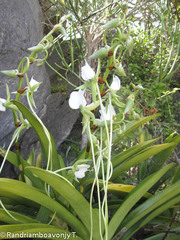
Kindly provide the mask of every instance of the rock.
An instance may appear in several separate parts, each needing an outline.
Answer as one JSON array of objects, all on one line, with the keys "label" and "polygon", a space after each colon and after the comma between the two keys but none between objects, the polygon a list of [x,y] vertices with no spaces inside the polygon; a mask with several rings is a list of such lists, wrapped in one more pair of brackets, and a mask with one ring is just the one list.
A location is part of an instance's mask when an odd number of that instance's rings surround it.
[{"label": "rock", "polygon": [[[33,1],[23,0],[10,0],[8,1],[2,1],[0,11],[0,57],[0,70],[16,69],[24,56],[29,56],[30,52],[26,49],[31,47],[38,43],[43,37],[43,30],[41,20],[42,12],[38,0]],[[32,75],[38,82],[43,82],[40,87],[38,92],[34,94],[34,96],[37,108],[37,112],[43,109],[45,100],[50,94],[50,84],[49,77],[46,71],[45,66],[38,68],[32,63],[28,72],[28,76],[30,79]],[[11,140],[13,133],[15,129],[14,127],[13,116],[11,110],[7,109],[6,112],[0,112],[0,145],[7,148]],[[6,83],[7,83],[11,92],[17,90],[18,82],[18,78],[11,78],[4,75],[0,73],[0,97],[6,99]],[[17,176],[13,169],[12,165],[7,163],[4,168],[3,176],[15,178]],[[21,97],[22,102],[26,104],[26,97]],[[23,86],[27,85],[24,78]],[[14,97],[12,94],[11,96],[12,100]]]},{"label": "rock", "polygon": [[[75,111],[71,110],[69,106],[67,101],[63,101],[62,94],[60,93],[55,93],[50,95],[47,99],[43,109],[40,114],[42,120],[44,124],[51,133],[55,141],[57,149],[59,148],[61,144],[69,135],[79,115],[79,111]],[[20,145],[22,150],[23,149],[22,156],[24,155],[23,153],[27,153],[28,151],[30,154],[30,149],[32,148],[33,144],[38,142],[38,139],[36,134],[33,129],[29,129],[28,132],[26,132],[22,138],[21,145]],[[40,150],[40,146],[38,143],[36,146],[36,156],[39,152]]]},{"label": "rock", "polygon": [[[24,0],[9,0],[7,5],[7,1],[2,1],[0,11],[0,49],[1,53],[0,58],[0,70],[16,69],[22,58],[30,54],[26,49],[33,46],[36,44],[42,39],[43,35],[41,19],[41,9],[37,0],[32,1]],[[59,81],[58,75],[48,69],[44,66],[38,68],[35,64],[31,64],[28,73],[29,80],[33,76],[35,80],[42,82],[37,92],[34,93],[34,97],[37,108],[37,113],[53,136],[54,137],[57,148],[59,148],[61,144],[67,137],[70,133],[79,115],[79,111],[70,109],[67,102],[69,95],[73,88],[63,81],[60,82],[60,85],[64,86],[67,84],[65,91],[55,92],[51,95],[50,80],[53,87],[59,86]],[[15,129],[11,110],[7,109],[6,112],[0,112],[0,145],[7,149]],[[26,159],[31,152],[32,148],[35,148],[35,153],[39,153],[40,149],[40,143],[38,142],[38,138],[34,130],[31,128],[21,133],[19,141],[20,145],[20,156]],[[0,73],[0,98],[6,98],[6,83],[7,83],[11,92],[17,90],[18,82],[18,78],[10,78]],[[3,176],[15,178],[14,169],[12,169],[12,165],[6,164],[5,171],[1,176]],[[60,64],[60,61],[56,53],[53,53],[48,60],[53,65],[54,61]],[[70,73],[66,74],[73,83],[77,85],[79,84],[79,80]],[[20,101],[26,105],[27,105],[26,96],[21,96]],[[27,85],[24,80],[23,86]],[[66,47],[64,52],[68,52]],[[15,98],[12,94],[11,99]],[[16,178],[18,174],[16,171]]]},{"label": "rock", "polygon": [[[22,58],[29,55],[31,53],[26,49],[35,45],[42,39],[43,35],[41,20],[41,9],[39,5],[38,0],[34,1],[22,0],[9,0],[7,4],[6,0],[1,2],[0,15],[0,23],[1,21],[0,30],[0,70],[16,69]],[[34,65],[31,65],[28,74],[30,79],[32,75],[37,81],[41,82],[43,81],[39,89],[39,95],[37,92],[35,95],[35,99],[37,106],[37,112],[43,108],[45,100],[50,93],[50,84],[48,75],[47,75],[45,67],[38,68]],[[0,112],[0,145],[6,148],[11,140],[14,129],[13,116],[11,110],[7,110],[6,112]],[[0,73],[0,98],[6,98],[6,83],[7,83],[11,92],[17,90],[18,82],[18,78],[11,78],[4,75]],[[22,96],[22,102],[26,104],[26,98]],[[23,86],[27,85],[24,78]],[[15,97],[11,94],[12,98]]]}]

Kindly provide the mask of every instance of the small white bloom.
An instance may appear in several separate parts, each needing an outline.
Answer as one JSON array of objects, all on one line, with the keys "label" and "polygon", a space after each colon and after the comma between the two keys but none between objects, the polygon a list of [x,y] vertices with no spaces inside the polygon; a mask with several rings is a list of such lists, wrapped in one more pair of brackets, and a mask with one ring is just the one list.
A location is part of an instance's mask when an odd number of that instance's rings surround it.
[{"label": "small white bloom", "polygon": [[37,85],[37,86],[34,90],[34,92],[36,92],[39,86],[38,87],[39,82],[37,81],[32,77],[31,78],[31,79],[29,83],[32,89],[33,87],[33,86]]},{"label": "small white bloom", "polygon": [[81,69],[81,74],[82,78],[86,81],[88,81],[94,77],[95,75],[95,74],[94,70],[90,67],[88,63],[86,61],[85,67],[84,65]]},{"label": "small white bloom", "polygon": [[121,86],[121,82],[118,76],[114,75],[113,76],[113,80],[111,85],[110,88],[116,91],[118,91],[119,90]]},{"label": "small white bloom", "polygon": [[80,179],[86,176],[85,175],[85,174],[88,169],[90,166],[86,164],[80,164],[82,165],[77,165],[77,168],[78,170],[74,172],[75,176],[75,177]]},{"label": "small white bloom", "polygon": [[3,103],[6,103],[6,100],[2,98],[0,98],[0,111],[5,111],[6,109],[3,105]]},{"label": "small white bloom", "polygon": [[137,89],[144,90],[145,88],[140,84],[139,83],[136,87]]},{"label": "small white bloom", "polygon": [[104,121],[104,116],[106,120],[111,120],[112,117],[116,115],[116,113],[113,106],[109,104],[106,112],[106,107],[103,106],[102,112],[100,109],[99,111],[101,115],[100,118],[100,120]]},{"label": "small white bloom", "polygon": [[73,109],[78,109],[80,106],[81,104],[84,108],[86,105],[86,100],[84,96],[84,91],[80,90],[78,91],[73,91],[70,95],[69,102],[69,106]]}]

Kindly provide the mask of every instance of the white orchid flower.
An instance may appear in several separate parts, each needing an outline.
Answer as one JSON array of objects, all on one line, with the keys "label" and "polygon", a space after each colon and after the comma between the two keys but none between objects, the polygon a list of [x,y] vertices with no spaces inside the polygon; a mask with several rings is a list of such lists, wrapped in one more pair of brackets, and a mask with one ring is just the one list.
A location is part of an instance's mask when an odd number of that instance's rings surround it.
[{"label": "white orchid flower", "polygon": [[114,75],[113,76],[113,80],[110,86],[110,88],[116,91],[118,91],[119,90],[121,86],[121,82],[118,76]]},{"label": "white orchid flower", "polygon": [[88,81],[94,77],[95,75],[95,74],[94,70],[90,67],[88,63],[86,61],[85,67],[84,65],[81,69],[81,74],[82,78],[86,81]]},{"label": "white orchid flower", "polygon": [[40,83],[33,78],[33,77],[32,75],[30,82],[29,81],[30,86],[35,93],[39,87]]},{"label": "white orchid flower", "polygon": [[0,111],[6,111],[6,109],[3,105],[3,103],[6,103],[6,100],[2,98],[0,98]]},{"label": "white orchid flower", "polygon": [[[37,81],[32,77],[31,78],[31,79],[29,83],[29,88],[27,85],[26,87],[19,90],[18,93],[20,93],[22,95],[26,95],[26,91],[28,88],[29,92],[33,91],[31,92],[36,92],[38,90],[39,86],[41,83]],[[10,92],[13,94],[17,94],[17,91],[13,91],[15,92]]]},{"label": "white orchid flower", "polygon": [[80,105],[83,105],[81,106],[85,107],[87,103],[86,104],[86,100],[84,96],[84,91],[80,90],[78,91],[73,91],[70,95],[69,102],[69,106],[73,109],[79,109]]},{"label": "white orchid flower", "polygon": [[82,165],[77,165],[77,168],[78,170],[74,172],[75,176],[75,177],[80,179],[86,176],[85,175],[85,174],[90,166],[86,164],[80,164]]},{"label": "white orchid flower", "polygon": [[114,115],[115,117],[116,113],[113,106],[109,104],[107,110],[106,107],[103,106],[102,110],[99,110],[100,114],[101,114],[100,119],[100,120],[104,121],[104,116],[105,118],[105,120],[111,120]]}]

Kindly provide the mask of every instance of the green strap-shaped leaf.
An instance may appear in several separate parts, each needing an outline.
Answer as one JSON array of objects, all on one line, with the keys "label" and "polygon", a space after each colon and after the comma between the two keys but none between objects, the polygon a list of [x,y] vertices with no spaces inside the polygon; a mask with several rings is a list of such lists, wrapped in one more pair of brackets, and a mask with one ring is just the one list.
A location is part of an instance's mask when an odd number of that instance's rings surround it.
[{"label": "green strap-shaped leaf", "polygon": [[[50,172],[48,172],[42,169],[33,167],[28,167],[25,169],[30,171],[44,181],[49,185],[58,193],[69,203],[90,233],[91,229],[90,212],[90,206],[88,202],[74,187],[64,180],[58,176]],[[99,229],[98,216],[97,212],[93,210],[93,231],[94,229],[93,235],[94,239],[100,240],[99,239]]]},{"label": "green strap-shaped leaf", "polygon": [[175,173],[173,179],[173,183],[174,183],[179,180],[180,180],[180,166],[179,164],[177,168],[176,166]]},{"label": "green strap-shaped leaf", "polygon": [[112,180],[118,177],[120,174],[134,166],[135,166],[140,163],[151,157],[160,152],[164,150],[165,149],[172,147],[175,144],[173,143],[165,143],[167,144],[163,144],[157,145],[147,148],[134,156],[132,158],[128,159],[124,162],[115,168],[114,169],[111,179]]},{"label": "green strap-shaped leaf", "polygon": [[[89,239],[89,235],[86,229],[82,223],[71,213],[64,207],[60,204],[43,193],[37,189],[22,182],[15,180],[3,178],[1,178],[0,181],[0,196],[5,196],[10,198],[14,198],[14,195],[17,199],[19,197],[33,201],[47,208],[53,212],[51,213],[55,213],[73,229],[80,236],[84,239]],[[46,177],[46,173],[45,171],[45,175]],[[70,197],[74,197],[73,195]]]},{"label": "green strap-shaped leaf", "polygon": [[180,194],[180,180],[175,184],[174,184],[171,186],[160,192],[151,198],[149,199],[134,210],[132,211],[122,223],[122,227],[126,227],[128,229],[134,225],[137,222],[152,211],[159,207],[173,198],[179,194]]},{"label": "green strap-shaped leaf", "polygon": [[[108,185],[108,191],[112,193],[120,198],[124,197],[136,187],[137,186],[131,185],[119,184],[115,184],[111,183],[109,184]],[[146,192],[143,197],[145,198],[149,198],[153,195],[151,194],[147,192]]]},{"label": "green strap-shaped leaf", "polygon": [[175,204],[177,204],[180,200],[180,196],[178,196],[174,198],[162,205],[158,208],[153,211],[147,216],[143,218],[143,219],[139,221],[135,224],[126,232],[125,233],[122,237],[121,240],[129,240],[132,235],[142,227],[149,222],[154,218],[165,211],[166,210]]},{"label": "green strap-shaped leaf", "polygon": [[109,235],[108,239],[112,239],[113,236],[116,232],[120,224],[121,224],[125,217],[132,208],[153,185],[170,169],[174,164],[170,164],[165,167],[157,172],[151,175],[145,179],[134,189],[128,195],[126,199],[115,213],[111,219],[109,225]]},{"label": "green strap-shaped leaf", "polygon": [[113,167],[115,167],[120,164],[127,159],[131,157],[136,154],[140,153],[143,150],[152,145],[160,139],[161,137],[147,141],[144,142],[134,146],[125,151],[122,152],[112,157],[111,162],[112,160]]},{"label": "green strap-shaped leaf", "polygon": [[8,215],[4,209],[0,209],[0,222],[2,222],[10,224],[27,223],[38,223],[38,221],[34,219],[27,216],[25,216],[21,214],[17,213],[13,211],[8,210],[8,212],[16,219],[14,219],[10,216]]},{"label": "green strap-shaped leaf", "polygon": [[80,240],[83,238],[78,237],[76,233],[67,231],[53,226],[45,224],[35,223],[37,224],[22,224],[10,225],[6,225],[0,226],[0,239],[12,239],[23,238],[27,239],[31,238],[53,239],[53,240],[66,239],[75,239]]},{"label": "green strap-shaped leaf", "polygon": [[156,114],[146,117],[144,117],[139,120],[135,120],[126,125],[126,130],[122,133],[120,135],[116,136],[113,137],[113,143],[116,144],[123,138],[129,134],[129,133],[133,131],[140,126],[146,123],[155,118],[160,116],[160,114]]},{"label": "green strap-shaped leaf", "polygon": [[167,160],[172,152],[174,151],[175,147],[179,144],[180,140],[180,135],[178,135],[173,138],[168,139],[168,140],[164,142],[167,143],[173,143],[175,144],[170,147],[171,148],[166,149],[163,151],[154,156],[151,161],[149,165],[149,172],[152,173],[160,169],[161,169],[161,168]]},{"label": "green strap-shaped leaf", "polygon": [[[39,140],[41,144],[42,150],[44,154],[47,161],[48,161],[48,157],[49,143],[47,136],[42,125],[38,119],[34,116],[28,108],[21,103],[17,101],[13,101],[13,104],[15,104],[32,126],[36,132],[38,136]],[[57,152],[55,143],[53,138],[51,134],[49,132],[50,139],[52,146],[52,160],[53,158],[52,165],[52,169],[55,170],[60,169],[61,167],[59,161]]]}]

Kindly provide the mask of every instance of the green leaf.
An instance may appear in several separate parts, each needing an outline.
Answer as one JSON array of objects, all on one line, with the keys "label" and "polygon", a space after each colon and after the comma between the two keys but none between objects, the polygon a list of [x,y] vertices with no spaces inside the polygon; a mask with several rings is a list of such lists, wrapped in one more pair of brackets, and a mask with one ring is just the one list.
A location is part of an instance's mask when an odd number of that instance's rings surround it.
[{"label": "green leaf", "polygon": [[[24,238],[24,237],[27,239],[32,238],[55,239],[75,239],[79,240],[83,239],[79,237],[75,234],[77,233],[69,232],[67,231],[50,225],[44,224],[37,223],[33,224],[24,224],[10,225],[6,225],[0,226],[0,231],[1,233],[5,233],[5,236],[2,236],[2,238],[0,233],[0,239],[11,239]],[[69,238],[66,237],[69,236]],[[20,236],[22,235],[23,237]],[[27,235],[28,233],[28,237]]]},{"label": "green leaf", "polygon": [[180,180],[180,165],[178,165],[178,167],[176,169],[173,179],[173,183],[174,183],[179,180]]},{"label": "green leaf", "polygon": [[43,206],[41,206],[36,216],[36,220],[37,220],[42,223],[48,223],[50,220],[51,210],[50,210],[47,208]]},{"label": "green leaf", "polygon": [[[109,183],[111,184],[108,184],[108,189],[107,187],[108,191],[110,191],[111,192],[120,198],[125,196],[135,188],[137,186],[132,185],[120,184]],[[147,192],[143,195],[143,197],[148,198],[152,197],[152,194],[151,194]]]},{"label": "green leaf", "polygon": [[54,213],[67,223],[73,230],[77,232],[77,234],[83,238],[83,239],[87,239],[90,237],[89,236],[86,229],[82,223],[71,213],[64,207],[56,201],[52,199],[37,189],[22,182],[16,180],[1,178],[0,181],[0,192],[1,196],[12,198],[16,197],[16,199],[21,198],[27,199],[35,202],[49,209],[53,213]]},{"label": "green leaf", "polygon": [[25,216],[21,214],[17,213],[13,211],[8,210],[8,212],[16,219],[14,219],[7,214],[4,209],[0,209],[0,222],[2,222],[10,224],[27,223],[38,223],[38,221],[34,219],[27,216]]},{"label": "green leaf", "polygon": [[155,118],[160,116],[160,114],[156,114],[146,117],[144,117],[139,120],[135,120],[131,122],[128,125],[127,123],[126,130],[124,132],[117,136],[118,135],[114,136],[113,143],[116,144],[123,138],[129,134],[129,133],[133,131],[140,126],[146,123]]},{"label": "green leaf", "polygon": [[153,157],[149,165],[149,172],[152,173],[160,169],[161,169],[161,168],[167,160],[172,152],[174,151],[175,147],[179,144],[180,140],[180,135],[178,135],[173,138],[169,138],[163,142],[168,143],[174,143],[174,145],[173,145],[169,148],[168,148],[163,151],[162,151]]},{"label": "green leaf", "polygon": [[[49,144],[50,144],[46,134],[42,125],[38,119],[34,116],[28,108],[21,103],[16,101],[13,101],[14,105],[15,104],[32,126],[36,132],[38,136],[39,140],[41,144],[42,150],[46,159],[47,162],[48,160],[48,154]],[[51,158],[53,159],[52,164],[52,169],[56,170],[61,168],[59,161],[57,152],[55,143],[53,138],[51,134],[49,132],[50,139],[52,146],[52,154]]]},{"label": "green leaf", "polygon": [[116,167],[117,166],[126,160],[134,155],[139,153],[143,150],[150,146],[159,140],[162,137],[160,137],[158,138],[144,142],[134,146],[125,151],[122,152],[112,157],[111,162],[112,160],[113,167]]},{"label": "green leaf", "polygon": [[[130,237],[137,231],[142,227],[149,222],[154,218],[165,211],[165,210],[169,208],[175,204],[177,204],[180,200],[180,196],[178,196],[170,200],[153,211],[147,216],[143,218],[143,219],[139,221],[135,224],[126,232],[125,233],[122,237],[121,240],[129,240]],[[180,187],[179,185],[178,188]]]},{"label": "green leaf", "polygon": [[[180,181],[179,181],[175,184],[174,184],[171,186],[160,192],[154,196],[149,199],[134,210],[132,211],[122,223],[121,227],[123,228],[125,225],[127,229],[128,229],[133,226],[133,225],[144,217],[148,214],[160,207],[171,199],[180,194]],[[164,211],[166,210],[165,208]]]},{"label": "green leaf", "polygon": [[[44,181],[49,185],[67,201],[71,206],[83,223],[86,227],[90,233],[91,229],[90,212],[90,206],[87,200],[71,185],[63,179],[60,177],[50,172],[48,172],[42,169],[33,167],[27,167],[26,170],[30,171]],[[97,212],[93,209],[93,224],[94,235],[93,233],[94,239],[100,240],[99,239],[99,229],[98,216]]]},{"label": "green leaf", "polygon": [[169,170],[174,164],[170,164],[165,167],[157,172],[149,176],[145,179],[134,189],[129,193],[127,197],[116,212],[115,213],[111,219],[109,225],[109,238],[107,239],[111,239],[116,232],[119,226],[122,222],[128,213],[133,207],[152,186]]},{"label": "green leaf", "polygon": [[165,143],[167,144],[162,144],[153,146],[145,149],[138,154],[132,157],[127,159],[126,161],[119,165],[115,168],[114,169],[111,179],[112,180],[119,176],[120,174],[134,166],[136,166],[138,164],[151,157],[165,149],[169,148],[175,144],[173,143]]},{"label": "green leaf", "polygon": [[176,168],[174,167],[171,169],[158,181],[149,191],[154,194],[158,189],[159,188],[161,188],[161,185],[164,185],[162,184],[168,180],[168,179],[172,179],[175,173]]}]

